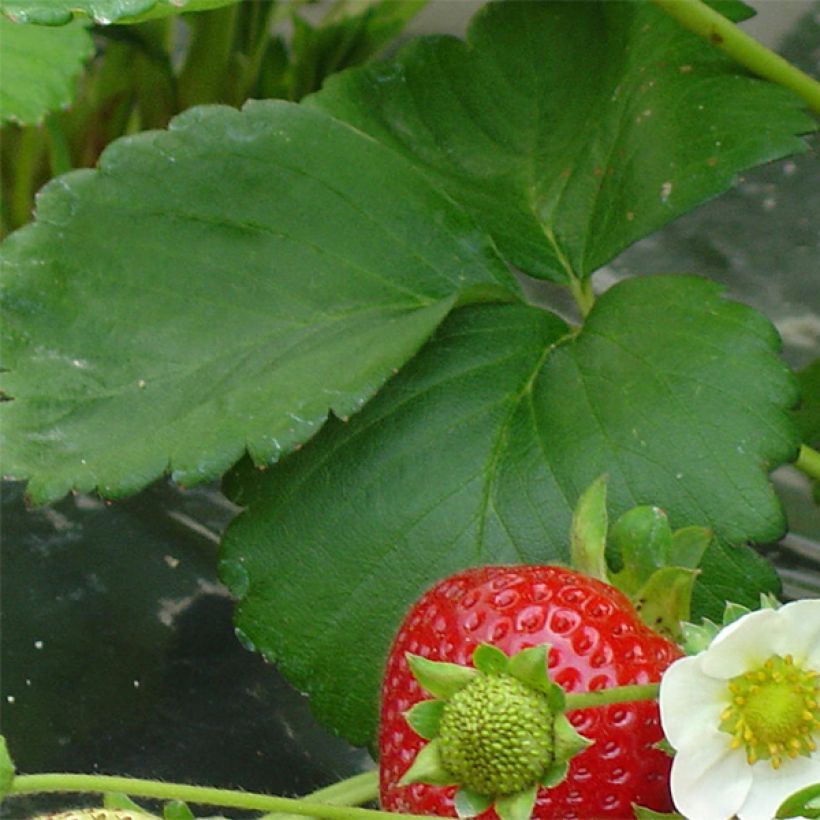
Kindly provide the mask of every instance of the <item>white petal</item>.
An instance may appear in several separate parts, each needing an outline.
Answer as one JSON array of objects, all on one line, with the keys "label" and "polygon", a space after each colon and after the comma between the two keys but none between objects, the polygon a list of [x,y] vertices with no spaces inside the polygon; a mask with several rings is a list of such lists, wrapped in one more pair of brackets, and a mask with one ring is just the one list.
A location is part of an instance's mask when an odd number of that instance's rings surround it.
[{"label": "white petal", "polygon": [[742,751],[730,749],[725,734],[719,732],[711,733],[703,732],[699,747],[689,752],[678,751],[673,761],[671,777],[671,786],[674,803],[679,812],[692,820],[727,820],[735,815],[746,799],[752,784],[752,772]]},{"label": "white petal", "polygon": [[793,760],[786,760],[779,770],[774,770],[768,761],[760,761],[752,767],[753,785],[744,803],[737,813],[742,820],[771,820],[780,804],[790,795],[802,788],[820,782],[820,757],[816,754],[810,758],[800,757]]},{"label": "white petal", "polygon": [[787,604],[777,611],[784,624],[783,645],[777,649],[779,655],[792,654],[797,662],[805,664],[810,668],[820,671],[820,599],[804,599]]},{"label": "white petal", "polygon": [[701,667],[707,675],[727,680],[759,666],[773,654],[775,654],[782,643],[781,633],[790,626],[788,622],[779,618],[779,610],[764,609],[749,613],[722,630],[703,654]]},{"label": "white petal", "polygon": [[665,735],[675,749],[685,748],[691,744],[698,746],[705,731],[718,729],[720,721],[720,715],[728,703],[728,691],[726,682],[705,676],[700,668],[700,656],[679,659],[667,669],[662,678],[659,698],[662,724]]}]

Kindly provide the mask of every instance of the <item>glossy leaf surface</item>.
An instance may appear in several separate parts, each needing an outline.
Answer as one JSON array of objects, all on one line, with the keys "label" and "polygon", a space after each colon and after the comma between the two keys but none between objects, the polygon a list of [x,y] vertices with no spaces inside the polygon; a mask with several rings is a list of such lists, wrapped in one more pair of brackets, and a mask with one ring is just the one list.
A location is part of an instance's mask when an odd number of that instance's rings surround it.
[{"label": "glossy leaf surface", "polygon": [[0,120],[28,124],[38,124],[48,112],[67,106],[73,100],[76,79],[84,63],[93,53],[93,43],[85,25],[79,22],[58,29],[17,24],[0,15],[0,41],[2,45],[2,81],[0,85]]},{"label": "glossy leaf surface", "polygon": [[466,43],[453,37],[428,37],[410,44],[396,59],[337,76],[307,102],[348,121],[412,159],[489,229],[506,259],[529,274],[558,281],[587,276],[627,246],[727,188],[740,170],[806,148],[797,135],[815,128],[796,97],[779,87],[750,77],[711,46],[685,30],[650,3],[552,2],[504,2],[486,5],[473,20]]},{"label": "glossy leaf surface", "polygon": [[368,742],[375,725],[381,667],[396,625],[423,590],[454,571],[477,564],[567,561],[572,510],[581,492],[600,474],[609,473],[609,507],[613,517],[638,504],[655,503],[667,511],[673,527],[708,523],[723,540],[709,548],[696,595],[696,614],[722,609],[723,601],[742,590],[756,602],[757,591],[777,584],[770,569],[749,550],[725,543],[778,538],[784,527],[782,511],[767,481],[767,468],[795,456],[797,437],[787,411],[795,386],[777,356],[777,337],[767,320],[748,308],[722,299],[715,285],[689,277],[659,277],[623,282],[602,296],[580,334],[567,336],[565,324],[551,314],[523,306],[480,306],[457,311],[380,395],[347,424],[332,422],[305,448],[262,477],[244,469],[232,479],[236,498],[251,507],[229,530],[223,545],[223,576],[241,598],[237,623],[298,687],[310,693],[318,716],[354,742]]},{"label": "glossy leaf surface", "polygon": [[287,103],[250,103],[242,113],[225,107],[194,108],[174,121],[169,132],[150,132],[118,141],[105,151],[98,171],[81,170],[54,180],[39,196],[37,220],[4,242],[4,392],[15,399],[3,406],[4,468],[9,475],[30,478],[29,493],[37,502],[58,498],[73,488],[117,496],[133,492],[170,469],[181,483],[190,484],[220,475],[247,450],[258,463],[268,463],[314,434],[331,408],[340,417],[354,412],[419,348],[459,297],[515,299],[515,284],[483,235],[453,202],[432,188],[418,171],[359,132],[320,113]]},{"label": "glossy leaf surface", "polygon": [[0,0],[0,11],[20,23],[31,23],[47,25],[63,25],[71,21],[74,15],[87,16],[99,24],[106,25],[112,23],[137,23],[145,20],[188,12],[202,11],[235,3],[239,0]]}]

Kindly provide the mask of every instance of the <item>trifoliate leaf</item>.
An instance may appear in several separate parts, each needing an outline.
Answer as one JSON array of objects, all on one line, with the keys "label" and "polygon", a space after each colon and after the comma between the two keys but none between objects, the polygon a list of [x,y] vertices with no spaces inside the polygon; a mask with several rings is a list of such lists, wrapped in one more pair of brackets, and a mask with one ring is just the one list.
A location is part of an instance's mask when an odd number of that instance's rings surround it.
[{"label": "trifoliate leaf", "polygon": [[335,76],[308,102],[346,120],[409,157],[470,210],[491,233],[508,261],[532,275],[560,281],[584,278],[630,244],[731,186],[741,170],[806,148],[797,135],[815,129],[796,95],[752,76],[650,3],[577,2],[497,2],[484,7],[472,21],[466,43],[452,37],[430,37],[411,43],[395,59]]},{"label": "trifoliate leaf", "polygon": [[580,494],[597,476],[609,472],[609,511],[616,517],[636,505],[655,504],[666,511],[673,527],[708,525],[723,538],[709,546],[696,587],[695,618],[722,612],[724,601],[742,590],[753,606],[760,591],[776,588],[774,572],[741,543],[778,538],[784,524],[781,508],[769,484],[766,471],[794,456],[797,440],[787,410],[795,395],[790,375],[777,356],[777,337],[766,319],[748,308],[722,299],[715,285],[689,277],[658,277],[624,281],[601,296],[580,333],[567,336],[565,323],[548,313],[523,306],[481,306],[455,311],[416,358],[349,424],[331,422],[311,443],[266,474],[243,468],[234,478],[249,509],[230,526],[221,551],[229,566],[242,565],[245,578],[236,623],[312,701],[317,716],[356,743],[368,742],[376,725],[381,671],[395,630],[414,600],[437,580],[466,567],[481,564],[567,561],[571,513]]},{"label": "trifoliate leaf", "polygon": [[83,64],[93,54],[93,43],[86,24],[79,21],[57,29],[48,27],[17,24],[0,15],[0,41],[3,45],[0,60],[0,120],[26,124],[39,124],[48,113],[65,107],[73,100],[77,77],[81,72]]},{"label": "trifoliate leaf", "polygon": [[247,450],[263,466],[314,435],[331,410],[342,419],[357,411],[418,349],[458,299],[515,298],[516,285],[486,239],[463,212],[407,162],[359,132],[316,111],[279,101],[249,103],[242,111],[216,106],[193,108],[173,121],[169,130],[121,139],[106,148],[97,171],[80,170],[54,180],[39,194],[37,221],[10,236],[3,245],[4,289],[3,391],[15,400],[2,403],[5,473],[29,480],[29,495],[38,502],[56,499],[72,489],[119,497],[136,491],[168,470],[184,485],[218,477]]}]

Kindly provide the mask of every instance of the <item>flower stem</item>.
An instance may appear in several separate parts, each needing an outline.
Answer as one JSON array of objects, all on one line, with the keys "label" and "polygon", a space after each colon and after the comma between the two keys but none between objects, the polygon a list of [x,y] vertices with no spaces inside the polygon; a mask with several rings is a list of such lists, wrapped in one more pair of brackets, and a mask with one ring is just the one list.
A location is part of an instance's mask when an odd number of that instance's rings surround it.
[{"label": "flower stem", "polygon": [[689,30],[712,43],[742,65],[761,77],[790,89],[799,95],[815,113],[820,113],[820,83],[763,45],[740,29],[734,24],[700,0],[652,0],[657,5]]},{"label": "flower stem", "polygon": [[802,443],[797,459],[794,463],[795,467],[803,472],[810,477],[816,480],[820,480],[820,452]]},{"label": "flower stem", "polygon": [[[14,777],[8,796],[46,792],[66,792],[99,793],[118,792],[138,797],[180,801],[241,809],[273,812],[320,818],[324,820],[384,820],[394,815],[383,811],[315,802],[308,799],[295,799],[231,790],[114,776],[61,773],[32,774]],[[424,820],[422,815],[402,815],[402,820]]]},{"label": "flower stem", "polygon": [[[326,803],[341,806],[356,806],[377,800],[379,795],[379,771],[374,769],[351,777],[310,793],[301,799],[305,801]],[[294,817],[293,813],[285,814],[273,812],[265,815],[258,820],[284,820]]]},{"label": "flower stem", "polygon": [[617,687],[590,692],[570,693],[566,695],[566,711],[592,707],[596,707],[628,702],[657,699],[660,684],[647,684],[645,685],[633,685]]}]

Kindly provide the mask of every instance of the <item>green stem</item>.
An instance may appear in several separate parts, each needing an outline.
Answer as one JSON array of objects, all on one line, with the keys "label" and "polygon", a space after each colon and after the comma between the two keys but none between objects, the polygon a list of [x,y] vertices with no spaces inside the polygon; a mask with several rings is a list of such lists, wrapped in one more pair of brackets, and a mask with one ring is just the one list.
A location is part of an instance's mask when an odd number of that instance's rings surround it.
[{"label": "green stem", "polygon": [[794,462],[794,466],[813,479],[820,481],[820,453],[807,445],[803,444],[800,449],[797,460]]},{"label": "green stem", "polygon": [[[373,770],[348,778],[313,792],[300,799],[305,801],[326,803],[341,806],[356,806],[377,800],[379,795],[379,775],[377,770]],[[258,820],[283,820],[294,815],[287,815],[279,813],[271,813],[263,816]]]},{"label": "green stem", "polygon": [[581,313],[584,318],[590,313],[595,301],[595,297],[590,279],[582,280],[575,277],[571,278],[569,287],[575,301]]},{"label": "green stem", "polygon": [[48,151],[52,177],[58,176],[71,170],[73,166],[70,149],[61,121],[56,114],[50,114],[45,121],[45,127],[48,140]]},{"label": "green stem", "polygon": [[645,700],[655,700],[658,696],[660,684],[647,684],[645,685],[633,685],[617,687],[592,692],[570,693],[566,695],[566,711],[594,707],[604,706],[621,703]]},{"label": "green stem", "polygon": [[[335,820],[384,820],[395,816],[390,813],[376,810],[314,802],[310,800],[279,797],[254,793],[114,776],[61,773],[40,774],[15,776],[7,796],[47,792],[100,793],[118,792],[137,797],[165,800],[177,800],[195,804],[204,804],[232,808],[282,813]],[[422,815],[402,814],[402,820],[425,820]]]},{"label": "green stem", "polygon": [[652,0],[661,8],[689,30],[710,42],[755,74],[792,90],[802,98],[814,112],[820,113],[820,83],[748,35],[727,19],[700,0]]}]

